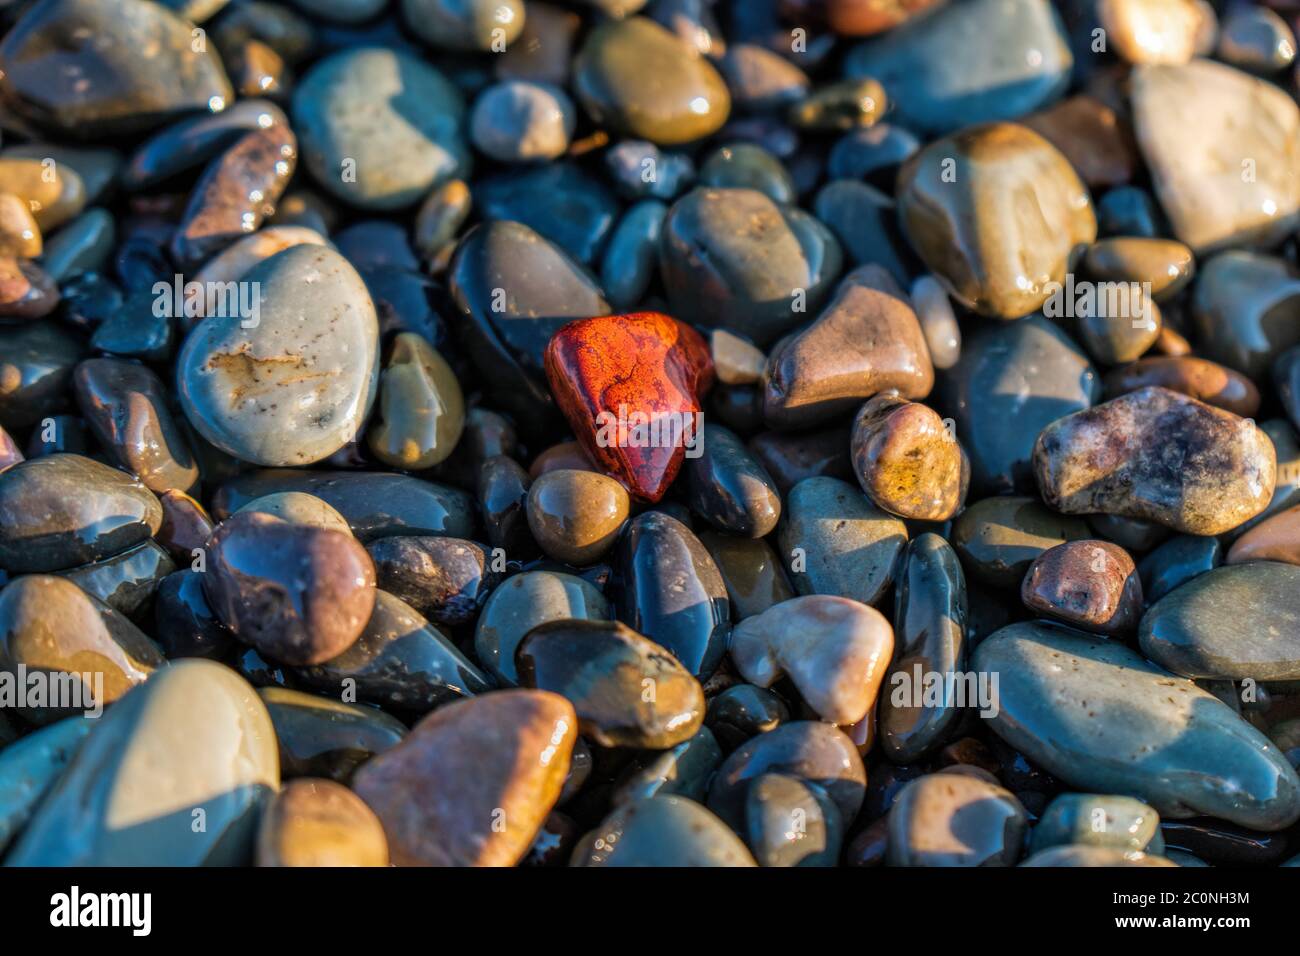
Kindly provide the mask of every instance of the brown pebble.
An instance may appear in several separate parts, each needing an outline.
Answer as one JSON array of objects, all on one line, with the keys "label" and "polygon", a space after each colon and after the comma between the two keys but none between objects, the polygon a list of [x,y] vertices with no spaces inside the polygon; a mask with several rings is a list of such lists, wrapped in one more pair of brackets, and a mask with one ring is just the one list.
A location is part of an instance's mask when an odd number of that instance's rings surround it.
[{"label": "brown pebble", "polygon": [[387,843],[382,826],[372,810],[355,794],[343,785],[327,779],[299,778],[287,783],[272,799],[264,812],[257,839],[256,864],[265,867],[382,867],[388,865]]},{"label": "brown pebble", "polygon": [[290,523],[258,512],[240,512],[225,520],[213,535],[207,551],[204,591],[218,617],[241,639],[276,661],[295,666],[322,663],[340,654],[354,643],[368,622],[375,603],[375,571],[372,559],[352,535]]},{"label": "brown pebble", "polygon": [[862,488],[880,508],[905,518],[936,521],[947,520],[963,506],[969,485],[970,467],[965,451],[936,412],[922,404],[908,401],[892,392],[871,399],[863,405],[854,422],[851,443],[855,473]]},{"label": "brown pebble", "polygon": [[213,531],[213,522],[201,504],[185,492],[170,488],[159,495],[163,516],[161,526],[154,539],[182,566],[189,566],[196,558],[195,552],[205,547]]},{"label": "brown pebble", "polygon": [[1244,417],[1253,417],[1259,409],[1261,398],[1259,391],[1251,380],[1237,371],[1202,358],[1187,356],[1149,356],[1113,370],[1103,378],[1105,397],[1109,399],[1149,386],[1160,386],[1189,396]]},{"label": "brown pebble", "polygon": [[0,260],[0,318],[37,319],[50,314],[61,301],[57,283],[32,261],[7,258]]},{"label": "brown pebble", "polygon": [[529,689],[501,690],[443,706],[419,722],[401,743],[362,766],[354,779],[354,789],[379,816],[387,836],[392,860],[396,865],[465,866],[512,866],[524,856],[556,802],[567,775],[579,725],[573,706],[559,694]]},{"label": "brown pebble", "polygon": [[613,544],[629,514],[630,498],[625,488],[612,478],[592,471],[558,468],[542,474],[530,486],[527,501],[527,517],[534,539],[550,557],[577,567],[587,566],[600,560]]},{"label": "brown pebble", "polygon": [[1235,541],[1227,554],[1226,563],[1233,564],[1259,560],[1268,560],[1300,565],[1300,506],[1295,506],[1273,515],[1252,528]]},{"label": "brown pebble", "polygon": [[591,471],[598,471],[577,441],[565,441],[549,447],[540,453],[529,468],[529,474],[533,481],[549,471],[565,469],[575,469]]},{"label": "brown pebble", "polygon": [[35,258],[41,254],[43,245],[41,232],[27,202],[12,193],[0,193],[0,257]]},{"label": "brown pebble", "polygon": [[1068,541],[1041,553],[1030,566],[1021,588],[1021,599],[1029,610],[1056,618],[1086,630],[1108,635],[1127,633],[1136,626],[1142,607],[1142,588],[1134,563],[1128,552],[1115,544],[1095,539]]},{"label": "brown pebble", "polygon": [[1130,129],[1109,106],[1088,95],[1079,95],[1067,99],[1047,109],[1027,116],[1020,121],[1051,142],[1070,162],[1086,185],[1092,188],[1125,184],[1132,179],[1137,160],[1137,149]]},{"label": "brown pebble", "polygon": [[881,266],[867,265],[853,271],[843,280],[836,295],[813,324],[779,343],[769,358],[764,385],[764,418],[772,428],[800,428],[822,422],[885,390],[896,389],[903,398],[918,399],[928,395],[934,383],[934,373],[924,335],[906,294]]}]

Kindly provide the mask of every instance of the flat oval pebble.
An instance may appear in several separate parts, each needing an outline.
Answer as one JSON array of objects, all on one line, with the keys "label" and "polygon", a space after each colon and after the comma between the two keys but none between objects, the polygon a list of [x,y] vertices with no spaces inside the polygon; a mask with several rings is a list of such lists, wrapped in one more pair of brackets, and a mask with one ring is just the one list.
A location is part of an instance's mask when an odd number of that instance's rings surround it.
[{"label": "flat oval pebble", "polygon": [[141,543],[159,530],[163,511],[156,497],[142,482],[122,472],[80,455],[54,454],[21,462],[0,474],[0,566],[12,572],[55,571],[105,558]]},{"label": "flat oval pebble", "polygon": [[1085,630],[1110,635],[1128,633],[1136,626],[1143,604],[1141,582],[1131,556],[1123,548],[1109,542],[1084,539],[1069,541],[1044,551],[1030,565],[1021,588],[1021,599],[1031,611],[1061,620]]},{"label": "flat oval pebble", "polygon": [[729,647],[733,664],[744,679],[760,687],[768,687],[787,674],[809,706],[823,719],[838,725],[858,723],[873,707],[894,650],[894,633],[887,619],[873,608],[850,599],[828,595],[810,595],[789,599],[734,626]]},{"label": "flat oval pebble", "polygon": [[929,145],[905,164],[898,179],[899,215],[907,236],[921,258],[960,303],[984,315],[1006,319],[1020,318],[1041,307],[1064,281],[1079,247],[1096,239],[1097,226],[1088,191],[1063,154],[1038,134],[1018,124],[1002,123],[971,127]]},{"label": "flat oval pebble", "polygon": [[198,478],[198,470],[187,440],[176,424],[167,403],[165,388],[161,380],[146,367],[119,359],[97,358],[80,362],[74,373],[74,386],[82,413],[103,446],[111,450],[119,465],[137,476],[149,489],[160,493],[170,489],[191,490]]},{"label": "flat oval pebble", "polygon": [[718,425],[706,424],[700,434],[698,455],[688,456],[684,467],[690,504],[693,510],[720,530],[754,538],[762,538],[774,529],[781,514],[781,498],[771,477],[735,433]]},{"label": "flat oval pebble", "polygon": [[445,460],[454,450],[465,426],[465,406],[460,384],[444,357],[423,336],[410,332],[400,332],[393,338],[379,384],[378,420],[372,423],[367,432],[369,447],[378,459],[394,467],[411,471],[430,468]]},{"label": "flat oval pebble", "polygon": [[375,600],[375,569],[370,557],[352,535],[287,522],[266,514],[245,512],[228,518],[215,532],[208,546],[208,565],[203,587],[215,611],[237,637],[272,658],[291,665],[316,664],[337,656],[355,642],[371,615]]},{"label": "flat oval pebble", "polygon": [[1154,809],[1138,800],[1126,796],[1065,793],[1054,798],[1034,826],[1028,852],[1033,855],[1055,846],[1080,846],[1114,848],[1128,853],[1157,852],[1164,848],[1160,835],[1160,817]]},{"label": "flat oval pebble", "polygon": [[1139,637],[1142,652],[1155,663],[1185,677],[1237,680],[1279,681],[1300,679],[1300,568],[1272,561],[1260,560],[1210,570],[1164,596],[1143,615]]},{"label": "flat oval pebble", "polygon": [[378,328],[373,304],[361,278],[341,255],[323,246],[302,245],[287,249],[257,266],[242,280],[258,290],[260,314],[255,324],[209,315],[189,336],[177,360],[181,402],[188,419],[207,440],[228,453],[251,463],[270,466],[310,464],[329,456],[354,437],[375,396],[378,378]]},{"label": "flat oval pebble", "polygon": [[843,257],[839,244],[826,227],[798,208],[777,204],[758,190],[699,188],[682,197],[671,208],[663,226],[660,247],[660,270],[674,315],[684,320],[724,328],[745,335],[762,347],[802,320],[799,305],[812,314],[825,302],[839,273]]},{"label": "flat oval pebble", "polygon": [[902,520],[877,508],[857,487],[834,478],[813,476],[799,483],[788,494],[785,520],[778,529],[778,541],[796,590],[801,594],[829,594],[849,598],[871,606],[882,597],[892,581],[896,559],[907,543],[908,531]]},{"label": "flat oval pebble", "polygon": [[609,604],[599,590],[583,579],[569,574],[547,571],[528,571],[509,578],[495,589],[479,616],[474,637],[474,651],[482,666],[507,685],[519,683],[515,660],[518,645],[533,628],[548,621],[576,619],[607,620],[611,617]]},{"label": "flat oval pebble", "polygon": [[380,821],[362,800],[344,786],[329,780],[300,779],[289,782],[269,802],[261,821],[257,838],[256,861],[258,866],[285,867],[335,867],[386,866],[388,862],[387,843]]},{"label": "flat oval pebble", "polygon": [[556,620],[542,624],[529,631],[515,653],[521,685],[555,692],[568,699],[576,710],[583,736],[604,747],[632,747],[656,750],[667,749],[692,737],[703,724],[705,697],[698,681],[665,649],[618,622]]},{"label": "flat oval pebble", "polygon": [[625,488],[612,478],[586,470],[558,469],[541,475],[530,485],[527,498],[527,517],[534,539],[549,556],[576,567],[591,565],[600,560],[612,547],[629,514],[630,500]]},{"label": "flat oval pebble", "polygon": [[1286,317],[1293,313],[1300,295],[1300,275],[1294,265],[1281,258],[1241,249],[1233,249],[1211,257],[1204,264],[1193,290],[1190,310],[1192,326],[1205,357],[1244,374],[1255,382],[1263,382],[1273,363],[1287,350],[1300,343],[1300,329]]},{"label": "flat oval pebble", "polygon": [[621,133],[646,139],[663,146],[695,141],[716,131],[727,120],[731,102],[725,82],[712,65],[686,42],[648,18],[632,17],[603,23],[590,32],[573,63],[575,92],[588,114],[597,124],[609,126]]},{"label": "flat oval pebble", "polygon": [[430,64],[398,50],[365,46],[337,52],[313,66],[299,81],[293,97],[292,117],[300,140],[303,162],[318,183],[337,198],[366,209],[391,210],[407,207],[422,199],[437,182],[460,175],[469,164],[468,148],[463,137],[464,104],[458,90]]},{"label": "flat oval pebble", "polygon": [[523,856],[560,794],[579,729],[575,710],[563,697],[544,691],[515,689],[451,704],[424,718],[399,745],[368,762],[356,775],[353,789],[379,816],[387,836],[392,862],[397,865],[449,865],[512,866]]},{"label": "flat oval pebble", "polygon": [[1034,446],[1034,468],[1045,503],[1066,514],[1099,513],[1157,521],[1182,533],[1209,535],[1228,531],[1263,511],[1273,494],[1277,461],[1272,441],[1252,422],[1164,388],[1148,387],[1058,420],[1043,430]]},{"label": "flat oval pebble", "polygon": [[1207,814],[1260,830],[1283,830],[1300,817],[1300,779],[1275,746],[1210,693],[1145,661],[1139,654],[1120,644],[1053,625],[1021,622],[996,632],[979,645],[971,662],[975,670],[1000,673],[997,715],[988,720],[991,729],[1045,770],[1079,790],[1130,795],[1146,801],[1167,819]]},{"label": "flat oval pebble", "polygon": [[575,109],[567,94],[558,87],[515,80],[497,84],[483,91],[475,102],[469,120],[469,135],[475,146],[488,156],[502,162],[525,162],[558,158],[567,150],[575,123]]},{"label": "flat oval pebble", "polygon": [[1027,813],[1011,792],[976,777],[955,773],[931,773],[910,782],[898,794],[889,813],[888,863],[895,866],[1013,866],[1019,858],[1028,824]]},{"label": "flat oval pebble", "polygon": [[[84,743],[5,861],[11,866],[144,866],[245,865],[252,861],[255,832],[262,808],[280,782],[274,731],[266,710],[251,687],[231,669],[209,660],[185,660],[169,665],[105,714],[94,734]],[[193,826],[201,811],[204,827]]]},{"label": "flat oval pebble", "polygon": [[618,808],[582,839],[574,850],[570,866],[593,867],[751,867],[757,865],[746,846],[735,833],[701,805],[684,797],[665,795],[636,801]]}]

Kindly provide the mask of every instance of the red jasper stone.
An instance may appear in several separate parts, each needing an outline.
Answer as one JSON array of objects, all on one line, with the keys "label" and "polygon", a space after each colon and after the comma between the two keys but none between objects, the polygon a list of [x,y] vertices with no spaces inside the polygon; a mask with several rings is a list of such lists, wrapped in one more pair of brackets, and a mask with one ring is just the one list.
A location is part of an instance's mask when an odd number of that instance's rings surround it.
[{"label": "red jasper stone", "polygon": [[713,383],[714,371],[708,348],[702,337],[688,326],[662,313],[642,312],[578,320],[565,325],[549,341],[545,355],[545,370],[552,392],[585,451],[598,466],[623,483],[635,497],[653,503],[661,499],[679,471],[685,455],[685,442],[699,438],[701,399]]}]

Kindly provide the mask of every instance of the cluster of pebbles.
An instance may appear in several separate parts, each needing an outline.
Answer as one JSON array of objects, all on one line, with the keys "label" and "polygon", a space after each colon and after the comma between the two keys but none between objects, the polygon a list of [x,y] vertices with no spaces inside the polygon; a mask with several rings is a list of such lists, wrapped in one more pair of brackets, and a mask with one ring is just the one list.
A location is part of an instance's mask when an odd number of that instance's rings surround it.
[{"label": "cluster of pebbles", "polygon": [[20,0],[0,4],[0,851],[6,865],[1300,866],[1300,118],[1293,67],[1300,4],[1134,0]]}]

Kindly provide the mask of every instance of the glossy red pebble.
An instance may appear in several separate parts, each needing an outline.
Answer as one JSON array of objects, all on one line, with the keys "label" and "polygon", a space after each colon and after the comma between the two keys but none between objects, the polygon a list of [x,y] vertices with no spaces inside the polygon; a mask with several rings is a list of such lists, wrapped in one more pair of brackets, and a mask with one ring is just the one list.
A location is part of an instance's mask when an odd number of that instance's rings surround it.
[{"label": "glossy red pebble", "polygon": [[577,320],[561,328],[547,345],[544,368],[552,391],[577,438],[594,463],[620,481],[638,498],[652,503],[661,500],[684,461],[686,443],[699,439],[701,400],[715,379],[712,362],[705,340],[690,327],[660,312],[642,312]]}]

